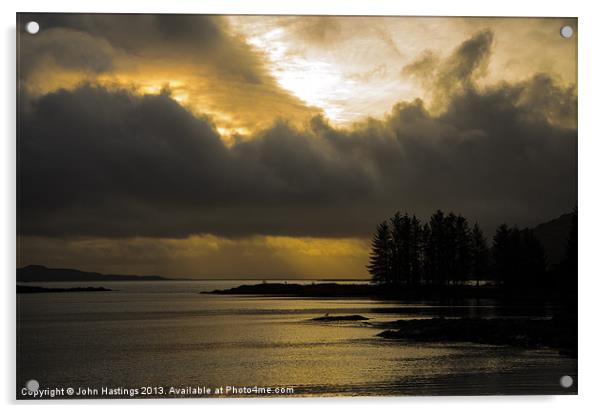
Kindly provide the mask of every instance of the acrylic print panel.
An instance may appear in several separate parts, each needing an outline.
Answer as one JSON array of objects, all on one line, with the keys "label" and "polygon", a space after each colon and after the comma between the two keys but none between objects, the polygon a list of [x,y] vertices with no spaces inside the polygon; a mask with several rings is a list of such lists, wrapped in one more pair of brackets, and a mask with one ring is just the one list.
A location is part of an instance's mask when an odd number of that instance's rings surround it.
[{"label": "acrylic print panel", "polygon": [[577,20],[572,18],[519,18],[18,14],[18,154],[17,399],[569,394],[577,394]]}]

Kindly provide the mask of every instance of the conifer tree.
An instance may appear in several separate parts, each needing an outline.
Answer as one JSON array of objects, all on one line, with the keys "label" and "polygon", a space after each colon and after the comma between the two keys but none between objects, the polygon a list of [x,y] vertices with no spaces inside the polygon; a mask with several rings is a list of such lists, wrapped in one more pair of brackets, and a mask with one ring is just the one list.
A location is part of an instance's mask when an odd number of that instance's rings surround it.
[{"label": "conifer tree", "polygon": [[535,236],[533,230],[529,229],[525,229],[521,231],[520,257],[518,265],[519,271],[519,276],[517,280],[517,284],[527,287],[532,287],[542,286],[545,282],[544,278],[547,267],[547,258],[544,250],[541,244]]},{"label": "conifer tree", "polygon": [[424,270],[425,276],[429,283],[441,285],[445,284],[446,261],[446,244],[445,215],[441,210],[437,210],[431,217],[428,224],[423,229],[425,235],[424,256]]},{"label": "conifer tree", "polygon": [[511,264],[510,259],[511,255],[510,251],[511,235],[511,231],[506,224],[502,224],[497,228],[495,236],[493,237],[492,254],[493,262],[495,271],[496,281],[499,285],[503,285],[508,280],[511,269]]},{"label": "conifer tree", "polygon": [[423,262],[423,233],[420,221],[415,215],[413,215],[410,222],[410,251],[409,255],[410,273],[410,282],[415,286],[422,284]]},{"label": "conifer tree", "polygon": [[392,268],[394,283],[399,285],[408,283],[409,275],[409,218],[407,214],[401,215],[400,211],[396,213],[390,220],[392,244]]},{"label": "conifer tree", "polygon": [[478,288],[480,283],[488,274],[489,270],[490,252],[486,240],[478,223],[475,223],[472,229],[471,234],[471,279],[475,281]]},{"label": "conifer tree", "polygon": [[370,261],[367,268],[372,277],[372,282],[379,284],[389,284],[393,282],[392,271],[392,246],[391,233],[388,222],[384,221],[378,226],[373,238],[371,246]]},{"label": "conifer tree", "polygon": [[470,232],[467,220],[461,215],[457,215],[453,224],[454,254],[452,258],[453,268],[453,272],[451,275],[452,281],[456,284],[465,282],[469,276],[471,259],[471,247]]}]

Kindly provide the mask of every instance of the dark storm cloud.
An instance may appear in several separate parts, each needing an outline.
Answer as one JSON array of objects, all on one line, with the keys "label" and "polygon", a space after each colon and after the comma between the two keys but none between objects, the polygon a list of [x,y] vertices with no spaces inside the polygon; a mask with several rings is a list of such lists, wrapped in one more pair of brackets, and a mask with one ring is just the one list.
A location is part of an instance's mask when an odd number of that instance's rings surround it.
[{"label": "dark storm cloud", "polygon": [[575,97],[576,93],[575,85],[565,88],[560,88],[555,85],[553,80],[548,76],[540,74],[536,76],[529,82],[523,83],[524,89],[520,101],[521,106],[533,108],[541,115],[553,123],[573,128],[577,128],[577,106]]},{"label": "dark storm cloud", "polygon": [[79,32],[60,29],[55,29],[39,37],[30,36],[19,48],[19,75],[23,78],[27,78],[35,68],[37,68],[50,58],[65,69],[77,69],[100,73],[113,69],[113,58],[114,50],[106,40],[92,36],[84,32]]},{"label": "dark storm cloud", "polygon": [[484,30],[477,33],[459,45],[449,57],[442,62],[433,52],[428,50],[423,53],[420,58],[404,67],[402,75],[416,77],[420,79],[425,87],[431,92],[436,105],[447,105],[450,96],[473,88],[475,80],[486,74],[493,43],[493,33],[489,30]]},{"label": "dark storm cloud", "polygon": [[478,33],[469,39],[463,42],[449,58],[444,68],[441,72],[439,81],[442,83],[442,88],[448,90],[453,90],[459,86],[466,88],[470,87],[471,83],[475,77],[480,75],[486,70],[491,52],[493,37],[492,31],[486,30]]},{"label": "dark storm cloud", "polygon": [[23,23],[35,19],[40,25],[41,29],[46,30],[58,28],[69,29],[105,38],[115,46],[132,52],[155,49],[169,42],[175,48],[195,47],[209,49],[213,48],[215,44],[225,41],[226,37],[223,32],[223,23],[220,17],[201,15],[172,15],[150,14],[69,14],[62,13],[33,14],[21,14],[19,20]]},{"label": "dark storm cloud", "polygon": [[99,72],[111,69],[116,54],[125,53],[143,58],[160,59],[165,62],[171,58],[181,62],[204,63],[219,68],[224,74],[239,77],[250,83],[261,83],[265,74],[263,64],[241,39],[230,34],[225,20],[220,16],[190,15],[98,14],[33,14],[25,13],[19,15],[20,30],[24,30],[25,23],[32,20],[37,21],[44,32],[44,36],[22,36],[20,50],[27,52],[20,59],[23,74],[28,74],[45,56],[52,56],[61,67],[88,69]]},{"label": "dark storm cloud", "polygon": [[[166,95],[138,97],[124,91],[110,92],[99,87],[85,86],[73,92],[62,91],[47,95],[23,111],[20,151],[20,209],[23,213],[21,230],[25,233],[92,235],[182,235],[204,231],[231,234],[268,231],[286,233],[291,226],[302,232],[306,222],[288,223],[289,213],[302,213],[315,205],[332,208],[369,189],[369,182],[351,166],[325,152],[327,142],[318,141],[283,124],[278,125],[250,142],[242,142],[229,149],[224,145],[208,120],[196,118]],[[326,222],[328,215],[318,210],[314,219]],[[333,194],[328,187],[336,187]]]},{"label": "dark storm cloud", "polygon": [[[364,121],[349,129],[334,129],[322,117],[315,117],[303,131],[281,122],[249,139],[228,147],[223,142],[209,120],[195,117],[166,94],[139,97],[124,91],[112,91],[93,86],[47,94],[22,108],[19,147],[19,232],[24,235],[122,237],[134,236],[181,237],[196,233],[236,236],[267,234],[326,236],[369,236],[375,224],[398,208],[426,216],[436,208],[453,209],[481,222],[488,230],[503,221],[527,226],[571,210],[576,202],[576,130],[552,121],[559,116],[569,116],[576,103],[574,90],[560,86],[546,74],[523,82],[479,89],[472,82],[486,64],[492,41],[489,32],[480,32],[459,47],[451,58],[440,64],[435,75],[438,93],[445,94],[449,103],[438,115],[431,114],[420,100],[397,104],[385,119]],[[538,101],[536,90],[545,90],[547,99]]]}]

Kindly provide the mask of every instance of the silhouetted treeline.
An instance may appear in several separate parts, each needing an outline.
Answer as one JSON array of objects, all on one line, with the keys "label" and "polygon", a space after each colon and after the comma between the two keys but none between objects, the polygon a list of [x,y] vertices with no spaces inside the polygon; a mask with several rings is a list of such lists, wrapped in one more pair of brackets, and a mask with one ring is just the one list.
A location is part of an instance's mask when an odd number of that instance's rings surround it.
[{"label": "silhouetted treeline", "polygon": [[436,284],[441,285],[464,283],[469,280],[478,281],[487,278],[490,264],[489,250],[482,232],[477,223],[471,227],[463,216],[450,213],[446,215],[438,209],[431,217],[429,222],[424,224],[414,215],[396,213],[392,218],[379,224],[372,243],[372,250],[368,267],[375,283],[383,284],[404,285]]},{"label": "silhouetted treeline", "polygon": [[572,216],[570,230],[566,241],[564,258],[561,264],[552,271],[552,276],[556,285],[568,293],[576,296],[578,287],[577,277],[578,275],[578,220],[577,209],[574,209]]},{"label": "silhouetted treeline", "polygon": [[547,266],[547,261],[545,253],[540,243],[535,237],[532,230],[528,229],[509,228],[505,223],[499,226],[493,239],[492,253],[493,261],[492,275],[497,284],[512,288],[521,287],[531,287],[544,282]]},{"label": "silhouetted treeline", "polygon": [[577,235],[576,224],[576,210],[573,227],[567,241],[567,255],[561,268],[554,269],[556,276],[548,280],[549,272],[545,251],[531,229],[520,229],[503,224],[498,227],[490,248],[478,223],[471,224],[462,216],[437,210],[424,224],[414,215],[397,213],[389,219],[379,224],[373,238],[368,268],[374,283],[396,286],[412,286],[433,285],[440,286],[474,284],[478,286],[483,281],[510,289],[523,288],[532,288],[538,285],[559,284],[559,280],[568,278],[567,274],[572,271],[576,280]]}]

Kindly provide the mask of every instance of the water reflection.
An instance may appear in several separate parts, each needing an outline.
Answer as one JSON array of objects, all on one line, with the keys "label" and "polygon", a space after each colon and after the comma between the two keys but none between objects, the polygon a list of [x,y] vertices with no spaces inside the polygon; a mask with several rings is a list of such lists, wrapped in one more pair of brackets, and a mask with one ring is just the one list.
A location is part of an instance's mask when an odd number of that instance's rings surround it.
[{"label": "water reflection", "polygon": [[[197,292],[225,286],[202,282],[102,283],[118,292],[23,295],[18,296],[18,383],[34,378],[47,386],[255,386],[293,386],[297,394],[312,395],[472,394],[535,393],[558,393],[558,378],[563,374],[576,375],[576,360],[562,357],[553,351],[539,351],[483,345],[438,343],[422,344],[389,341],[376,337],[379,323],[401,319],[440,316],[546,316],[554,310],[549,308],[499,307],[492,302],[457,307],[412,303],[386,302],[363,299],[309,299],[205,295]],[[325,324],[308,321],[324,314],[361,314],[371,319],[366,323],[356,322]]]}]

